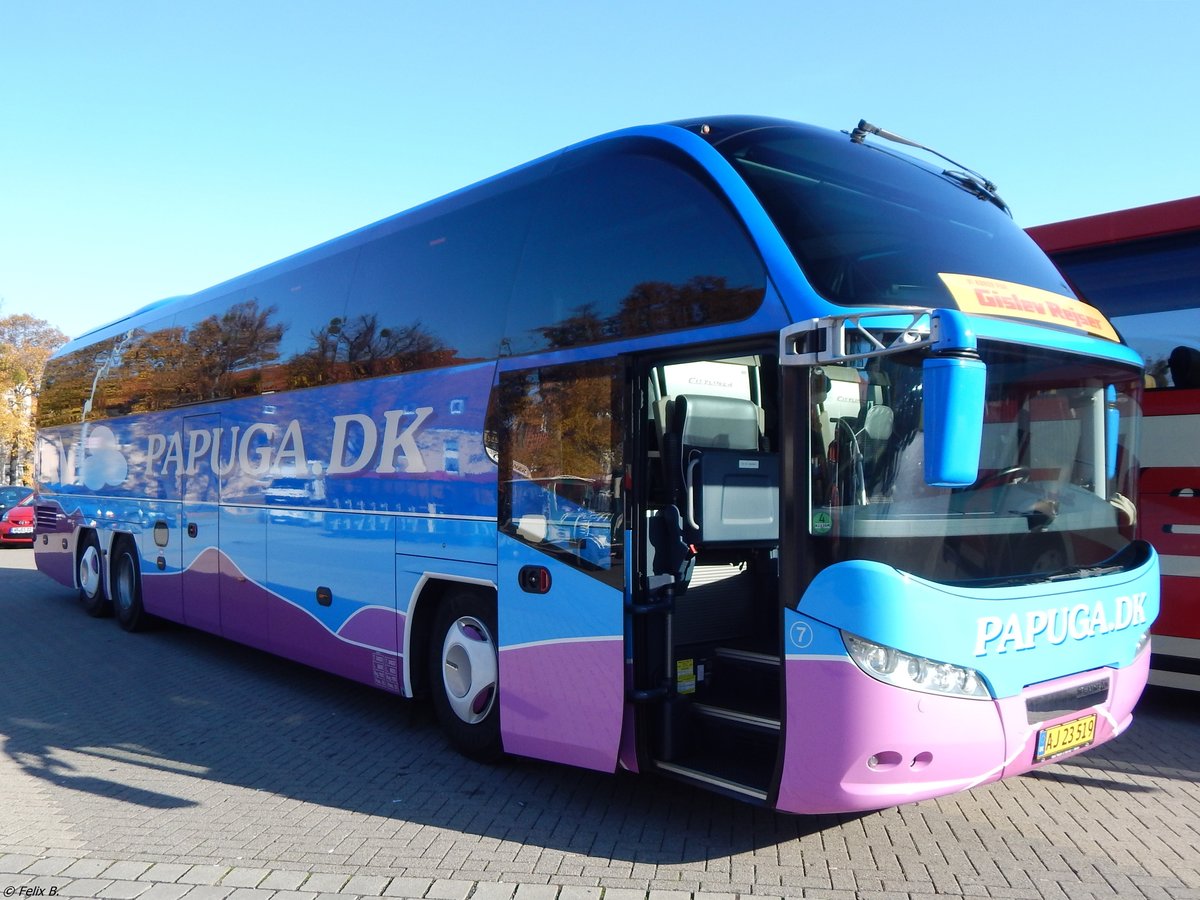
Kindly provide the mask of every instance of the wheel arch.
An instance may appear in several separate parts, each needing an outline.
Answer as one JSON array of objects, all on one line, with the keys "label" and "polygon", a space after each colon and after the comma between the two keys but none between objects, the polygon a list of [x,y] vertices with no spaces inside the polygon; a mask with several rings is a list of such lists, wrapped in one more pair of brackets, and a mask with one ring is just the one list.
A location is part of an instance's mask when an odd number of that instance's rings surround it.
[{"label": "wheel arch", "polygon": [[430,641],[439,608],[447,595],[453,591],[463,589],[472,590],[496,603],[497,592],[495,583],[489,580],[439,574],[428,574],[421,577],[412,594],[405,620],[405,633],[402,647],[404,678],[408,697],[425,700],[430,696],[429,667]]}]

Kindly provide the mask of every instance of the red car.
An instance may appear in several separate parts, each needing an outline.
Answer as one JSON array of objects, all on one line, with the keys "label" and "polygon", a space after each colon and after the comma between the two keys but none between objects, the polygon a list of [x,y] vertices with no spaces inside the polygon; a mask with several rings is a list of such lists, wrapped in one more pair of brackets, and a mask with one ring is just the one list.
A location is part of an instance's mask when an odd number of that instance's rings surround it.
[{"label": "red car", "polygon": [[0,546],[15,545],[27,545],[32,546],[34,526],[34,501],[32,494],[6,511],[0,519]]}]

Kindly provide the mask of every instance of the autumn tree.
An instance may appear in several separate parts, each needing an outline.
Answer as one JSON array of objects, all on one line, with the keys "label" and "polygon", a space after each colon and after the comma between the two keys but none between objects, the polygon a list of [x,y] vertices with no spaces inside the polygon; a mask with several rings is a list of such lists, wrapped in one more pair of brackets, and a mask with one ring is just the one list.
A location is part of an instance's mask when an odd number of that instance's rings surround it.
[{"label": "autumn tree", "polygon": [[25,314],[19,314],[0,318],[0,482],[32,484],[32,466],[34,435],[33,421],[37,396],[46,362],[52,353],[67,341],[67,336],[44,320]]}]

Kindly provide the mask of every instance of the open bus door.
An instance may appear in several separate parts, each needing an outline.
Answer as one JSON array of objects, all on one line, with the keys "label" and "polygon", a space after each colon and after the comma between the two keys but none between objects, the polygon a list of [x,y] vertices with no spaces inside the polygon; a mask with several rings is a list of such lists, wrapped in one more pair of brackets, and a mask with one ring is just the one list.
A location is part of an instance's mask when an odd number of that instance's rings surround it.
[{"label": "open bus door", "polygon": [[779,571],[781,457],[780,448],[779,366],[773,353],[731,348],[695,359],[648,359],[638,372],[639,409],[634,445],[636,502],[636,581],[632,614],[632,699],[638,709],[639,763],[667,775],[757,803],[769,803],[777,782],[776,769],[782,735],[781,618]]},{"label": "open bus door", "polygon": [[505,751],[605,771],[616,769],[625,703],[625,601],[626,565],[621,484],[624,462],[624,366],[619,361],[607,360],[502,373],[496,410],[499,437],[498,626],[501,732]]}]

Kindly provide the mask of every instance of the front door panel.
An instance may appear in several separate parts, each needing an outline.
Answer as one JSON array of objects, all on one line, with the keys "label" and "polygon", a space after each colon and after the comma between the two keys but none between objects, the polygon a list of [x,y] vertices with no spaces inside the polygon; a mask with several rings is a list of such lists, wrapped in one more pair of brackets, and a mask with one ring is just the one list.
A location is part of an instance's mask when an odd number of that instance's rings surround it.
[{"label": "front door panel", "polygon": [[498,549],[498,608],[501,720],[504,748],[509,752],[605,771],[616,768],[624,705],[624,543],[620,528],[621,500],[614,488],[623,467],[622,369],[611,360],[502,374],[500,396],[500,503]]}]

